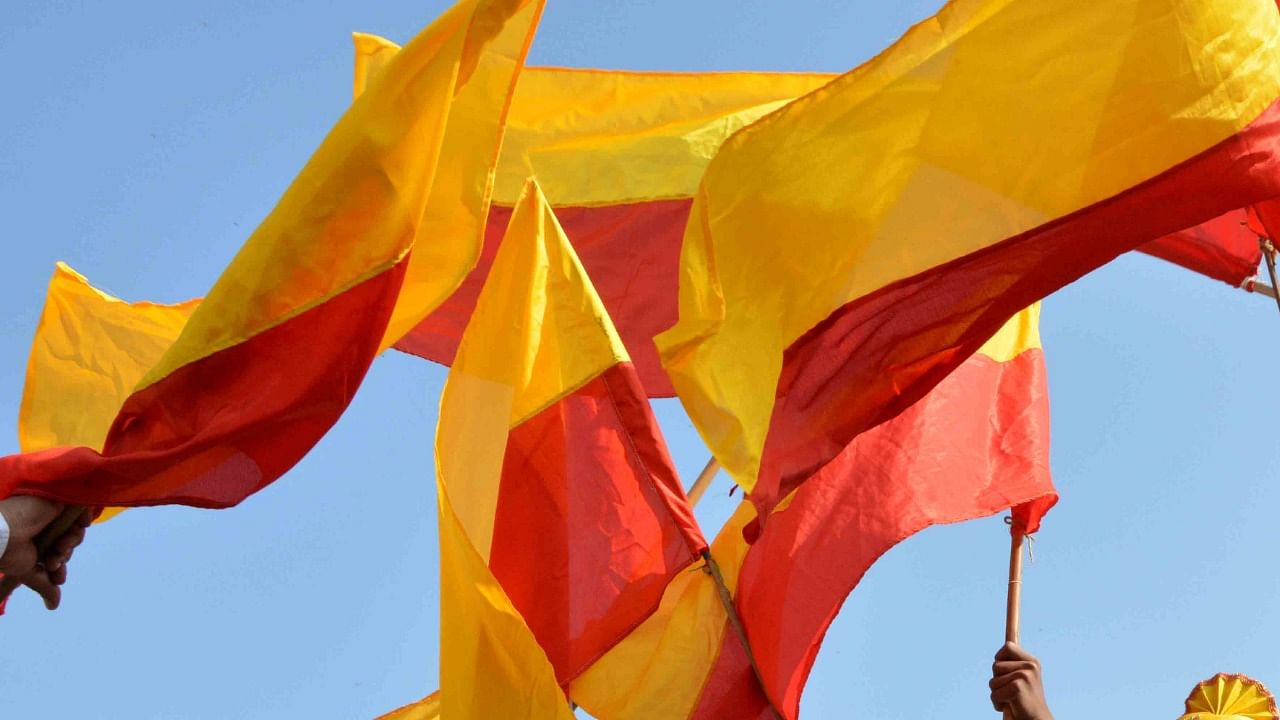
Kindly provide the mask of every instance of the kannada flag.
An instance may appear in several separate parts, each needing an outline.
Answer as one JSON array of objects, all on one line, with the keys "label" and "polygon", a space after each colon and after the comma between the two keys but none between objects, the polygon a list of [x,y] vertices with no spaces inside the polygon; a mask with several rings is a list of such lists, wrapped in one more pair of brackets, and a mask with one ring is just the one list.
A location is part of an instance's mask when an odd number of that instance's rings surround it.
[{"label": "kannada flag", "polygon": [[[731,589],[754,656],[774,703],[789,719],[796,717],[800,695],[825,633],[845,599],[873,563],[892,546],[930,525],[967,520],[1014,508],[1021,527],[1033,532],[1056,498],[1049,471],[1049,413],[1043,355],[1038,334],[1038,306],[1019,313],[961,367],[900,416],[859,436],[841,455],[782,502],[760,532],[753,506],[744,501],[711,546]],[[624,720],[648,718],[771,718],[771,711],[738,637],[729,627],[711,581],[703,573],[684,573],[671,582],[658,611],[573,683],[572,697],[596,716]]]},{"label": "kannada flag", "polygon": [[1096,4],[1059,0],[953,0],[872,61],[731,136],[708,167],[690,216],[682,251],[678,324],[657,339],[664,364],[698,430],[726,469],[765,513],[843,450],[856,435],[895,416],[927,393],[1020,309],[1138,245],[1279,194],[1280,17],[1272,0],[1118,0]]},{"label": "kannada flag", "polygon": [[[80,505],[138,505],[180,503],[204,507],[231,506],[286,472],[332,426],[350,401],[373,358],[395,326],[411,327],[452,291],[470,269],[479,250],[478,237],[443,230],[451,210],[482,216],[487,195],[461,189],[489,185],[507,101],[541,10],[541,0],[464,0],[449,10],[407,46],[341,118],[271,212],[161,354],[159,338],[148,350],[150,367],[128,392],[103,438],[100,425],[73,437],[86,444],[0,458],[0,497],[18,491]],[[60,385],[68,403],[113,404],[127,389],[121,385]],[[490,149],[467,169],[436,162],[453,156],[441,143],[454,139]],[[35,419],[56,400],[36,385],[26,414]],[[485,94],[487,113],[471,101],[478,93]],[[472,173],[464,178],[444,178],[443,171]],[[165,327],[171,331],[181,318],[167,317]]]},{"label": "kannada flag", "polygon": [[[798,715],[800,696],[824,636],[845,599],[876,560],[895,545],[929,526],[984,517],[1012,508],[1018,531],[1036,532],[1042,516],[1057,501],[1049,466],[1050,440],[1048,390],[1038,328],[1038,304],[1014,316],[982,348],[918,402],[897,417],[859,436],[838,456],[779,504],[744,558],[735,600],[769,696],[789,720]],[[726,638],[693,718],[766,717],[768,706],[736,639]]]},{"label": "kannada flag", "polygon": [[[521,72],[513,97],[493,190],[493,207],[485,227],[483,251],[475,268],[451,297],[397,342],[396,349],[447,365],[452,363],[460,339],[500,245],[526,177],[536,176],[612,319],[650,397],[673,395],[651,338],[677,320],[677,276],[680,244],[692,199],[704,169],[726,137],[792,99],[826,84],[834,76],[820,73],[673,73],[530,67]],[[400,49],[392,42],[372,35],[355,34],[355,92],[357,96]]]},{"label": "kannada flag", "polygon": [[[531,181],[521,196],[463,338],[443,392],[436,444],[442,563],[441,710],[449,718],[550,717],[566,701],[561,689],[653,611],[670,580],[706,549],[629,358],[601,302],[539,189]],[[547,715],[522,708],[543,707]]]},{"label": "kannada flag", "polygon": [[[396,349],[448,365],[452,359],[526,176],[536,176],[612,318],[650,397],[667,397],[675,394],[658,357],[653,337],[677,323],[679,248],[702,173],[725,139],[744,126],[837,78],[828,73],[717,72],[655,72],[529,67],[522,72],[514,94],[481,255],[477,266],[451,297],[397,342]],[[1260,258],[1256,235],[1240,225],[1243,211],[1145,244],[1141,250],[1238,287],[1255,274]],[[357,97],[400,47],[381,37],[356,33],[354,90]]]},{"label": "kannada flag", "polygon": [[[101,448],[122,404],[149,369],[155,365],[176,339],[200,301],[195,300],[169,305],[146,302],[127,303],[90,285],[86,278],[63,263],[58,263],[52,276],[26,368],[26,376],[18,420],[19,448],[26,453],[60,447]],[[120,508],[106,508],[97,518],[102,521],[118,513]]]}]

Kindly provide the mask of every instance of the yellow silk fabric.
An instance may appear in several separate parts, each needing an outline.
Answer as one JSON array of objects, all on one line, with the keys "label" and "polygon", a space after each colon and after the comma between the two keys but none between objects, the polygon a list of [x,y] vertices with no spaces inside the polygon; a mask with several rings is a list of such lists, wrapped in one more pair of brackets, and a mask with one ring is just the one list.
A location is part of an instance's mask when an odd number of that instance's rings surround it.
[{"label": "yellow silk fabric", "polygon": [[878,57],[731,137],[707,168],[687,228],[681,259],[679,323],[657,339],[664,363],[687,410],[719,461],[747,491],[754,487],[785,349],[839,307],[902,279],[912,277],[1129,189],[1235,134],[1259,116],[1280,94],[1280,20],[1273,0],[953,0]]},{"label": "yellow silk fabric", "polygon": [[[706,164],[729,135],[796,97],[821,87],[836,76],[822,73],[760,73],[738,72],[704,73],[645,72],[529,67],[521,73],[514,95],[497,170],[494,202],[513,206],[527,177],[536,175],[545,194],[555,206],[609,205],[650,200],[693,197]],[[388,40],[361,34],[356,41],[355,86],[357,92],[396,46]]]},{"label": "yellow silk fabric", "polygon": [[441,716],[441,703],[438,691],[418,701],[379,716],[378,720],[438,720]]},{"label": "yellow silk fabric", "polygon": [[439,471],[453,490],[455,509],[481,557],[488,561],[498,489],[509,429],[577,389],[628,357],[624,348],[596,292],[543,195],[531,181],[515,209],[503,241],[463,337],[443,391],[437,441]]},{"label": "yellow silk fabric", "polygon": [[127,303],[92,287],[83,276],[59,262],[51,279],[27,365],[25,385],[18,421],[19,445],[23,453],[61,446],[83,446],[100,450],[122,404],[132,392],[135,385],[171,345],[200,301],[195,300],[179,304]]},{"label": "yellow silk fabric", "polygon": [[1013,316],[990,338],[980,347],[976,354],[984,355],[998,362],[1007,362],[1017,357],[1027,350],[1042,348],[1039,326],[1041,304],[1037,302]]},{"label": "yellow silk fabric", "polygon": [[544,718],[571,715],[548,659],[488,568],[497,499],[509,429],[567,395],[627,357],[600,300],[542,193],[531,180],[518,202],[443,389],[436,445],[437,473],[441,510],[442,596],[441,693],[443,715],[449,718]]},{"label": "yellow silk fabric", "polygon": [[[546,0],[481,0],[473,15],[446,124],[434,178],[416,235],[422,241],[415,244],[400,295],[380,348],[389,348],[419,323],[456,290],[477,261],[482,245],[495,171],[511,98]],[[403,113],[429,100],[404,98],[411,104],[382,110]],[[401,54],[408,51],[412,45],[386,59],[386,71],[393,72]],[[426,155],[409,161],[426,163],[430,159]]]},{"label": "yellow silk fabric", "polygon": [[[693,710],[720,649],[727,617],[711,579],[702,572],[685,572],[675,578],[668,587],[656,612],[571,684],[571,697],[595,716],[621,720],[688,717]],[[1000,362],[1010,361],[1025,351],[1042,347],[1038,329],[1040,308],[1038,303],[1015,315],[977,352]],[[736,590],[739,571],[749,548],[741,531],[756,515],[752,504],[744,501],[719,533],[711,548],[730,589]],[[794,494],[781,501],[774,512],[783,512]]]},{"label": "yellow silk fabric", "polygon": [[546,720],[574,718],[567,701],[556,680],[554,670],[532,633],[470,541],[453,510],[445,478],[437,472],[441,562],[441,612],[440,715],[451,720],[476,720],[511,719]]},{"label": "yellow silk fabric", "polygon": [[[27,365],[23,397],[18,418],[19,446],[24,453],[55,447],[82,446],[100,450],[117,413],[138,382],[172,344],[199,303],[198,299],[170,306],[146,302],[127,303],[97,289],[67,265],[58,263],[52,276]],[[96,520],[101,522],[119,513],[122,508],[105,508]]]},{"label": "yellow silk fabric", "polygon": [[[716,661],[727,626],[728,617],[711,577],[697,568],[677,575],[669,584],[657,611],[571,683],[570,693],[574,700],[596,717],[614,720],[646,720],[652,718],[686,718],[694,710],[704,684]],[[744,501],[718,534],[710,549],[731,592],[736,590],[739,571],[749,548],[741,531],[755,516],[755,509]]]},{"label": "yellow silk fabric", "polygon": [[[440,178],[452,172],[475,172],[482,178],[490,177],[505,105],[542,5],[542,0],[461,0],[396,55],[339,120],[271,212],[237,254],[176,341],[139,384],[141,389],[179,368],[265,331],[391,268],[414,251],[387,335],[409,328],[447,297],[472,267],[480,247],[478,233],[439,233],[441,217],[472,201],[458,188],[474,178]],[[489,141],[489,150],[464,168],[436,165],[456,151],[440,152],[446,137],[472,151]],[[469,216],[458,222],[470,223],[479,209],[468,207]],[[432,188],[450,188],[438,200]],[[414,248],[419,234],[425,241]]]}]

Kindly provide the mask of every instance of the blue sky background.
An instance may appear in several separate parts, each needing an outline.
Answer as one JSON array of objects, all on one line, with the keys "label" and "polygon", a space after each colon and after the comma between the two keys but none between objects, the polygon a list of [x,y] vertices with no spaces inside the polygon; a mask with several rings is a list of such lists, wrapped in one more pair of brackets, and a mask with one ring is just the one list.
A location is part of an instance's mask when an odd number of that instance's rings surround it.
[{"label": "blue sky background", "polygon": [[[143,509],[93,529],[75,559],[63,609],[50,615],[24,594],[0,622],[0,718],[370,718],[436,688],[439,617],[431,441],[443,368],[392,352],[377,362],[348,414],[301,464],[278,483],[232,510]],[[1273,304],[1146,257],[1125,257],[1047,300],[1043,323],[1053,402],[1053,463],[1063,500],[1047,520],[1026,578],[1023,642],[1044,659],[1049,695],[1058,717],[1177,717],[1192,684],[1219,671],[1243,672],[1280,686],[1280,576],[1276,550],[1280,465],[1274,451],[1280,405],[1273,373],[1280,354],[1280,318]],[[350,100],[352,29],[405,41],[443,9],[443,2],[292,0],[192,3],[6,0],[0,12],[0,453],[17,451],[15,422],[29,342],[55,260],[66,260],[100,286],[129,299],[175,301],[203,294]],[[1002,641],[1007,543],[1006,527],[996,518],[926,531],[890,552],[855,591],[827,638],[801,706],[808,718],[992,718],[985,691],[991,655]],[[669,70],[845,70],[866,59],[936,8],[938,1],[832,2],[551,0],[530,59],[535,64]],[[676,402],[661,402],[659,414],[681,471],[691,479],[707,456]],[[722,477],[698,512],[710,536],[733,505]]]}]

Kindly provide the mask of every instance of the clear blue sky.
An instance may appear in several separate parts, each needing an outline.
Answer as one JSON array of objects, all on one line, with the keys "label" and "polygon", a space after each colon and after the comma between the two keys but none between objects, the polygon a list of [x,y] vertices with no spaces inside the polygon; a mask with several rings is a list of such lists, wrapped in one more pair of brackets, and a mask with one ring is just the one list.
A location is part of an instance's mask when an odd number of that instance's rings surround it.
[{"label": "clear blue sky", "polygon": [[[0,622],[0,718],[368,718],[436,688],[438,595],[431,442],[443,369],[393,352],[376,363],[349,413],[302,464],[273,486],[233,510],[143,509],[93,529],[74,561],[64,607],[51,615],[23,595]],[[1176,717],[1192,684],[1218,671],[1243,672],[1280,686],[1280,577],[1276,538],[1280,469],[1274,450],[1280,410],[1273,374],[1280,354],[1280,316],[1272,304],[1146,257],[1126,257],[1050,298],[1043,319],[1053,402],[1053,463],[1063,500],[1046,521],[1026,583],[1024,642],[1045,661],[1049,697],[1059,717]],[[175,301],[204,293],[349,101],[351,76],[350,30],[365,30],[405,41],[443,9],[442,1],[234,0],[206,3],[7,0],[0,5],[0,233],[0,453],[17,451],[14,425],[30,339],[53,263],[65,259],[101,286],[125,298]],[[888,553],[853,595],[828,636],[801,707],[808,718],[992,718],[985,687],[991,656],[1002,640],[1007,534],[997,518],[927,531]],[[832,2],[551,0],[531,56],[533,63],[643,69],[845,70],[861,62],[936,8],[938,0]],[[663,402],[659,414],[681,471],[690,478],[707,458],[677,403]],[[698,513],[710,535],[732,506],[723,477]]]}]

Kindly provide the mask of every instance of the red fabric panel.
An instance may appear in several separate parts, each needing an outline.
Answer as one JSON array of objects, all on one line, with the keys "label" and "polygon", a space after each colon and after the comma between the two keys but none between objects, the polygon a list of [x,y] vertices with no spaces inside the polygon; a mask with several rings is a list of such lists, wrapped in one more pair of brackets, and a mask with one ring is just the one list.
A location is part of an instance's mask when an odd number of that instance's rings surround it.
[{"label": "red fabric panel", "polygon": [[[846,450],[799,488],[790,504],[774,513],[744,560],[736,599],[756,660],[777,706],[791,719],[797,716],[800,696],[824,635],[843,602],[873,563],[891,547],[926,527],[989,515],[1017,505],[1033,511],[1029,530],[1038,529],[1039,517],[1058,499],[1049,472],[1049,408],[1042,352],[1032,349],[1003,364],[976,354],[918,403],[894,419],[858,437]],[[740,680],[751,672],[744,655],[729,652],[739,641],[729,633],[722,642],[722,655],[709,681],[709,688],[732,683],[741,699],[703,698],[699,709],[714,708],[696,717],[730,717],[713,712],[727,702],[760,702],[759,685]]]},{"label": "red fabric panel", "polygon": [[[658,357],[652,337],[672,326],[677,319],[679,254],[691,200],[681,199],[612,206],[556,208],[556,213],[610,313],[633,360],[649,397],[671,397],[675,393]],[[1260,260],[1256,237],[1231,220],[1240,213],[1231,213],[1189,230],[1181,231],[1142,246],[1140,250],[1237,287],[1254,272]],[[475,269],[449,300],[396,344],[395,349],[446,365],[452,364],[458,343],[510,219],[511,208],[494,206],[490,213],[482,255]]]},{"label": "red fabric panel", "polygon": [[[554,210],[613,320],[649,397],[670,397],[675,394],[659,360],[653,336],[673,326],[677,318],[677,282],[680,248],[691,202],[690,198],[598,207],[559,207]],[[474,308],[481,287],[489,271],[511,215],[511,208],[491,207],[481,259],[473,271],[451,298],[395,345],[398,350],[449,366],[452,362],[462,333]]]},{"label": "red fabric panel", "polygon": [[1192,227],[1236,209],[1280,195],[1280,105],[1273,105],[1255,122],[1230,139],[1140,185],[1097,204],[885,288],[845,305],[794,343],[785,354],[769,435],[766,440],[758,482],[750,497],[764,516],[780,499],[841,452],[856,435],[902,413],[968,357],[1014,313],[1123,253],[1183,228]]},{"label": "red fabric panel", "polygon": [[740,639],[730,625],[726,625],[717,660],[703,687],[690,720],[775,720],[775,716],[754,674]]},{"label": "red fabric panel", "polygon": [[1238,288],[1247,280],[1255,276],[1261,256],[1257,235],[1247,226],[1247,212],[1243,209],[1236,209],[1195,227],[1177,232],[1141,246],[1138,251],[1157,257]]},{"label": "red fabric panel", "polygon": [[622,363],[512,430],[504,459],[489,566],[549,656],[562,685],[569,682],[655,610],[670,579],[693,562],[706,545],[696,525],[631,364]]},{"label": "red fabric panel", "polygon": [[382,332],[369,329],[385,327],[398,294],[406,263],[402,263],[275,327],[179,369],[126,400],[100,453],[85,447],[55,449],[0,458],[0,498],[16,492],[42,496],[70,504],[123,506],[179,504],[213,508],[233,506],[288,471],[328,430],[347,407],[377,351]]}]

